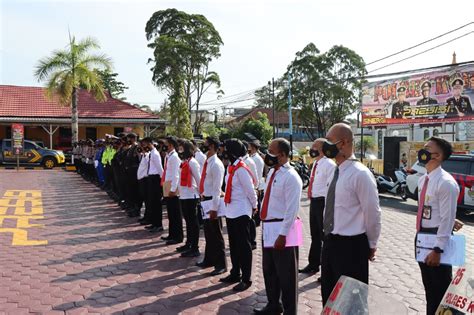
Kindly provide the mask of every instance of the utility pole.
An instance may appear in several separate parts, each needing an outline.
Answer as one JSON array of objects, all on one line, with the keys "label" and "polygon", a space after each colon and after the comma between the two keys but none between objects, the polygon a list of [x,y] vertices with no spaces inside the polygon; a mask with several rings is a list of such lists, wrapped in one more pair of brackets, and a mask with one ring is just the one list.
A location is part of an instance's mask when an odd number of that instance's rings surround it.
[{"label": "utility pole", "polygon": [[291,85],[291,75],[289,72],[288,77],[288,102],[289,122],[289,127],[290,153],[290,157],[292,160],[293,156],[293,134],[292,115],[292,104]]},{"label": "utility pole", "polygon": [[270,94],[272,104],[273,114],[272,120],[273,134],[273,138],[277,137],[276,136],[275,116],[275,97],[274,82],[274,78],[272,78],[272,81],[268,81],[268,83]]}]

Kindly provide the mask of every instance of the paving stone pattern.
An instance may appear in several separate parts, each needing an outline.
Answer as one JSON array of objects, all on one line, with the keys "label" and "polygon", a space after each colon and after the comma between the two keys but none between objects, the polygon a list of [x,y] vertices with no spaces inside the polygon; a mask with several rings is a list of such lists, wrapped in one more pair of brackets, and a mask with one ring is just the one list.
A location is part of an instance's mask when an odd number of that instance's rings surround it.
[{"label": "paving stone pattern", "polygon": [[[84,180],[76,174],[63,171],[24,170],[19,172],[0,169],[0,197],[8,190],[42,190],[43,216],[41,223],[45,226],[29,228],[28,239],[48,240],[48,245],[32,246],[12,246],[12,233],[0,233],[0,314],[219,314],[251,314],[253,308],[266,305],[266,298],[261,263],[261,248],[255,249],[253,259],[253,286],[243,293],[233,293],[232,287],[219,282],[219,277],[208,276],[211,269],[200,269],[194,266],[196,259],[180,258],[174,246],[167,246],[160,239],[161,234],[151,234],[136,223],[136,219],[129,219],[104,192]],[[385,291],[391,298],[404,302],[409,314],[424,314],[424,294],[418,267],[413,258],[413,244],[416,206],[412,206],[408,212],[391,209],[396,202],[382,200],[382,204],[389,204],[383,208],[383,229],[377,259],[370,267],[370,282],[373,287]],[[322,308],[319,285],[316,281],[317,276],[300,276],[299,314],[319,314]],[[308,200],[303,199],[300,215],[306,224],[304,245],[300,250],[300,267],[305,265],[309,245]],[[464,230],[468,237],[468,257],[472,259],[474,251],[474,227],[466,226]],[[1,228],[13,228],[18,223],[13,219],[5,219]],[[201,253],[204,248],[204,239],[201,231]]]}]

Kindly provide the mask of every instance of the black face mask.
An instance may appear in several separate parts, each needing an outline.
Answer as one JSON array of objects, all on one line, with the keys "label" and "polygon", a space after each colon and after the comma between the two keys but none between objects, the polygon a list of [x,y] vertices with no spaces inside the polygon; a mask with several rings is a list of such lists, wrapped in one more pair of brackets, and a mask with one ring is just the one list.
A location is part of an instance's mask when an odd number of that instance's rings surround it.
[{"label": "black face mask", "polygon": [[209,150],[209,146],[204,144],[204,145],[201,146],[201,150],[203,153],[207,153]]},{"label": "black face mask", "polygon": [[323,152],[326,157],[330,158],[334,158],[338,155],[339,151],[337,145],[340,141],[340,140],[334,143],[330,142],[326,140],[323,144]]},{"label": "black face mask", "polygon": [[418,151],[418,161],[421,166],[426,166],[427,163],[432,159],[432,155],[430,152],[425,149],[422,149]]},{"label": "black face mask", "polygon": [[268,167],[273,167],[277,165],[278,165],[278,157],[269,153],[268,153],[265,155],[264,162]]},{"label": "black face mask", "polygon": [[178,155],[181,160],[185,160],[186,158],[184,152],[178,152]]},{"label": "black face mask", "polygon": [[309,154],[312,158],[315,158],[319,156],[320,154],[318,150],[310,149]]},{"label": "black face mask", "polygon": [[148,147],[144,147],[143,149],[145,152],[149,152],[152,150]]},{"label": "black face mask", "polygon": [[161,147],[161,149],[163,152],[167,152],[168,150],[168,146],[164,145]]},{"label": "black face mask", "polygon": [[235,159],[228,151],[224,151],[222,155],[222,156],[224,160],[228,160],[232,162],[232,164],[235,160]]}]

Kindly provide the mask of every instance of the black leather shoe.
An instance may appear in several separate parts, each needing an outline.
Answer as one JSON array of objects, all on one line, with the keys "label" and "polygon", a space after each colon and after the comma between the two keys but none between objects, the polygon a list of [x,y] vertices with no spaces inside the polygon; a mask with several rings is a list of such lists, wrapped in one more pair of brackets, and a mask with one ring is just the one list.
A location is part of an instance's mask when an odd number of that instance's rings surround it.
[{"label": "black leather shoe", "polygon": [[182,253],[181,252],[181,257],[196,257],[200,256],[200,254],[199,250],[189,249],[191,250],[186,251]]},{"label": "black leather shoe", "polygon": [[321,277],[318,277],[317,282],[320,283],[321,283]]},{"label": "black leather shoe", "polygon": [[266,307],[261,308],[257,308],[253,310],[254,312],[254,314],[260,314],[271,315],[280,314],[284,311],[283,310],[281,306],[276,307],[272,307],[268,305],[264,306]]},{"label": "black leather shoe", "polygon": [[299,270],[299,273],[310,274],[314,274],[320,271],[318,270],[320,269],[313,268],[312,266],[308,265],[302,269]]},{"label": "black leather shoe", "polygon": [[228,271],[227,270],[226,268],[217,268],[213,270],[210,274],[212,276],[216,276],[224,273]]},{"label": "black leather shoe", "polygon": [[146,220],[141,219],[140,221],[139,219],[139,224],[142,225],[148,225],[152,224],[151,222],[145,219]]},{"label": "black leather shoe", "polygon": [[208,268],[212,266],[212,264],[208,264],[207,262],[203,261],[199,262],[196,262],[195,266],[202,268]]},{"label": "black leather shoe", "polygon": [[149,230],[153,228],[154,226],[150,224],[151,225],[145,226],[145,229]]},{"label": "black leather shoe", "polygon": [[126,215],[129,215],[127,216],[131,218],[135,217],[139,217],[140,215],[140,213],[138,212],[130,212]]},{"label": "black leather shoe", "polygon": [[161,232],[163,231],[163,227],[152,226],[152,228],[147,230],[151,233],[156,233]]},{"label": "black leather shoe", "polygon": [[166,240],[166,245],[174,245],[178,244],[182,242],[182,239],[181,241],[172,239],[171,239],[167,241]]},{"label": "black leather shoe", "polygon": [[240,292],[247,290],[252,284],[252,281],[246,282],[241,281],[240,283],[233,287],[233,291]]},{"label": "black leather shoe", "polygon": [[162,236],[161,239],[166,241],[171,240],[171,237],[169,236]]},{"label": "black leather shoe", "polygon": [[219,279],[219,282],[228,283],[236,283],[240,282],[240,276],[228,275],[229,276]]},{"label": "black leather shoe", "polygon": [[183,253],[190,250],[191,249],[189,245],[187,244],[184,245],[177,248],[176,249],[177,252]]}]

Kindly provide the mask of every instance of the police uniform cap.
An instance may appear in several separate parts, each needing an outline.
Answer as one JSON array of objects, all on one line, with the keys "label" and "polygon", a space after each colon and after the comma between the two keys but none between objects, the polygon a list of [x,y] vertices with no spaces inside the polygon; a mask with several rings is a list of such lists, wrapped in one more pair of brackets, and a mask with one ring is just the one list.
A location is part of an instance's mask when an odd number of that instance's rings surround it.
[{"label": "police uniform cap", "polygon": [[464,84],[463,80],[459,78],[455,78],[451,83],[451,86],[454,87],[455,85],[459,85],[464,86]]},{"label": "police uniform cap", "polygon": [[431,88],[431,83],[428,81],[424,81],[421,86],[421,89],[430,88]]},{"label": "police uniform cap", "polygon": [[397,90],[398,93],[406,92],[406,87],[402,86],[400,86]]}]

